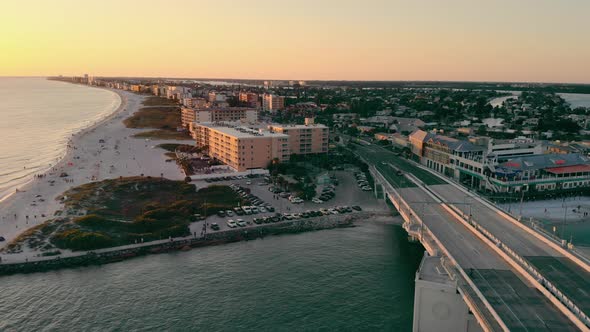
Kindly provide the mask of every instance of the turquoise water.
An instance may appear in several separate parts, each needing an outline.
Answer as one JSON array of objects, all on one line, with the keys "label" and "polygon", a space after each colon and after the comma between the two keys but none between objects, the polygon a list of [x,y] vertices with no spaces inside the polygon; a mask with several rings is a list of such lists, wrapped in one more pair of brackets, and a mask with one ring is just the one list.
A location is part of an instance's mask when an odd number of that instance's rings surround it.
[{"label": "turquoise water", "polygon": [[0,331],[125,331],[130,330],[153,331],[167,330],[178,331],[333,331],[337,330],[410,331],[412,324],[414,277],[423,252],[421,245],[407,243],[405,232],[398,226],[369,222],[359,227],[271,237],[257,240],[197,249],[186,252],[148,256],[109,265],[27,275],[0,277]]}]

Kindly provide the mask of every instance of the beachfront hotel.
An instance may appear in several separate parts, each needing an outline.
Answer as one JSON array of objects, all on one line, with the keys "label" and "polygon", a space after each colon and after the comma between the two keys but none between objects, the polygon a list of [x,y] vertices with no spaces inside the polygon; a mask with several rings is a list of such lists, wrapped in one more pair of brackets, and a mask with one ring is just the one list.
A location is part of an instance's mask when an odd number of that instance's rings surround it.
[{"label": "beachfront hotel", "polygon": [[247,123],[256,123],[258,120],[258,110],[253,108],[239,107],[219,107],[199,108],[183,107],[181,110],[181,116],[182,126],[186,128],[190,128],[190,123],[226,122],[243,121]]},{"label": "beachfront hotel", "polygon": [[328,147],[329,129],[325,125],[319,124],[315,124],[312,119],[308,118],[305,125],[289,125],[273,124],[268,126],[268,129],[273,132],[285,134],[289,136],[289,142],[291,154],[305,154],[328,153]]},{"label": "beachfront hotel", "polygon": [[284,161],[288,161],[290,156],[289,143],[289,136],[285,134],[250,128],[233,123],[193,123],[194,138],[198,147],[206,147],[209,156],[229,166],[239,172],[245,171],[249,169],[266,168],[273,160]]}]

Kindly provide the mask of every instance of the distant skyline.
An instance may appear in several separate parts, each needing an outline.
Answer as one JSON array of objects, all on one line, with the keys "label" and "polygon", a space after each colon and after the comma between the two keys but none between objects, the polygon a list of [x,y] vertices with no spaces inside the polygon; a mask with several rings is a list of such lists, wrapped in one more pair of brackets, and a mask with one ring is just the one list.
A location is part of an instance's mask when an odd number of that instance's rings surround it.
[{"label": "distant skyline", "polygon": [[457,81],[590,83],[590,45],[587,34],[587,15],[590,11],[590,1],[580,0],[445,0],[366,0],[362,1],[308,0],[281,2],[266,0],[234,1],[229,0],[199,1],[128,0],[124,1],[23,0],[4,3],[0,18],[0,76],[28,76],[79,75],[142,77],[196,77],[258,79],[419,81]]}]

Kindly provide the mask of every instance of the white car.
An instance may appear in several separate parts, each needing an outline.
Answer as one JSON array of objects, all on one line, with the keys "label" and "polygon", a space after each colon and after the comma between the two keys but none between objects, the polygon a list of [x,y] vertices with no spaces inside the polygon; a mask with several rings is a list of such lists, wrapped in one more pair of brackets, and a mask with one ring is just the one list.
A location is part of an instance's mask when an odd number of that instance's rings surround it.
[{"label": "white car", "polygon": [[225,212],[228,217],[232,217],[234,215],[233,211],[229,210],[226,210]]},{"label": "white car", "polygon": [[246,180],[246,185],[251,185],[252,182],[249,180],[247,182]]},{"label": "white car", "polygon": [[320,199],[318,198],[313,198],[312,201],[313,203],[320,204],[324,202]]},{"label": "white car", "polygon": [[237,219],[236,222],[237,220],[237,225],[241,227],[245,227],[246,226],[246,222],[242,219]]},{"label": "white car", "polygon": [[265,207],[259,207],[259,212],[262,213],[266,213],[267,211]]},{"label": "white car", "polygon": [[365,186],[361,188],[363,191],[370,191],[373,189],[369,186]]},{"label": "white car", "polygon": [[226,223],[228,227],[232,228],[236,228],[237,226],[236,222],[234,220],[230,219],[229,221],[228,219]]}]

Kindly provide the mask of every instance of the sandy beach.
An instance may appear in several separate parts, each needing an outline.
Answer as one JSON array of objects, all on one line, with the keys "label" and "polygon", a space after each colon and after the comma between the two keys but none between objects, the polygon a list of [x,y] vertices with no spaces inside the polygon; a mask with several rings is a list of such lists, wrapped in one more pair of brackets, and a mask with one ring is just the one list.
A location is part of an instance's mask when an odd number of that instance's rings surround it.
[{"label": "sandy beach", "polygon": [[[33,177],[32,181],[20,187],[17,192],[0,202],[0,235],[7,240],[0,243],[0,248],[4,247],[13,239],[27,229],[53,218],[64,206],[55,198],[70,188],[96,180],[139,175],[158,177],[162,175],[166,178],[175,180],[184,179],[183,175],[175,163],[165,162],[165,151],[154,146],[163,143],[178,143],[183,141],[171,140],[150,140],[133,138],[132,135],[143,130],[126,128],[122,121],[143,106],[142,101],[146,97],[122,91],[110,90],[121,96],[121,103],[118,109],[100,122],[73,135],[68,145],[67,152],[59,162],[46,172]],[[184,143],[193,144],[192,140]],[[61,177],[62,173],[68,176]]]}]

